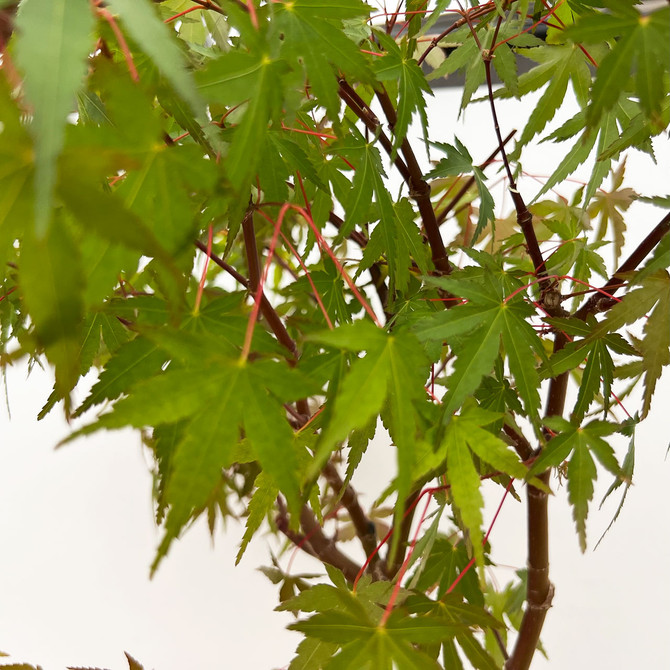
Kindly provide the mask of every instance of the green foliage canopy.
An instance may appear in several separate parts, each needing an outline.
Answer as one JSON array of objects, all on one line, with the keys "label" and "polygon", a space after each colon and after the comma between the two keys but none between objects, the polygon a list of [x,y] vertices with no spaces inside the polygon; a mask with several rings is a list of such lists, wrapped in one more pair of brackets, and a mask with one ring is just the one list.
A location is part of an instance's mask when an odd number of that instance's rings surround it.
[{"label": "green foliage canopy", "polygon": [[[550,470],[564,472],[580,545],[586,547],[586,521],[599,467],[615,478],[611,489],[630,484],[634,426],[649,413],[657,381],[670,360],[670,217],[664,193],[647,199],[666,211],[629,258],[619,261],[626,236],[625,213],[638,194],[623,185],[625,150],[653,153],[652,138],[666,131],[669,122],[670,8],[644,13],[630,1],[477,4],[450,14],[445,3],[406,2],[406,12],[372,21],[373,9],[359,0],[256,1],[22,0],[4,58],[0,88],[0,311],[3,363],[45,357],[55,372],[55,387],[41,415],[61,404],[67,416],[89,418],[72,437],[129,426],[140,429],[155,460],[157,522],[164,528],[153,571],[191,522],[204,513],[214,533],[217,516],[243,516],[247,523],[240,553],[264,524],[325,564],[331,584],[302,581],[274,569],[285,609],[304,614],[291,628],[304,634],[291,668],[460,668],[464,656],[477,669],[501,668],[509,629],[522,629],[505,668],[528,668],[553,591],[542,556]],[[498,194],[486,184],[491,161],[477,166],[462,138],[432,143],[426,113],[429,79],[464,74],[463,108],[484,85],[514,212],[496,220]],[[521,596],[501,602],[483,572],[492,551],[482,527],[482,480],[527,487],[536,511],[529,570],[508,593],[525,594],[529,606],[522,624]],[[383,496],[396,496],[392,533],[381,538],[372,522],[383,501],[364,512],[350,481],[381,421],[394,444],[397,474]],[[528,144],[544,134],[571,86],[581,111],[541,140],[573,143],[532,203],[525,201],[521,162]],[[513,151],[505,148],[496,113],[497,100],[543,90]],[[595,161],[588,183],[568,198],[539,200],[589,159]],[[356,559],[323,530],[330,522],[344,528],[343,509],[364,552]],[[436,502],[433,522],[410,539],[411,517],[428,495]],[[623,421],[617,405],[641,382],[641,410]],[[101,371],[87,398],[73,407],[73,390],[93,366]],[[416,151],[409,123],[418,118],[432,167]],[[611,439],[618,434],[631,438],[629,454],[621,466]],[[617,267],[608,268],[602,251],[613,243]],[[438,35],[435,27],[444,16],[455,16]],[[453,533],[439,521],[450,514]],[[613,190],[602,188],[611,171]]]}]

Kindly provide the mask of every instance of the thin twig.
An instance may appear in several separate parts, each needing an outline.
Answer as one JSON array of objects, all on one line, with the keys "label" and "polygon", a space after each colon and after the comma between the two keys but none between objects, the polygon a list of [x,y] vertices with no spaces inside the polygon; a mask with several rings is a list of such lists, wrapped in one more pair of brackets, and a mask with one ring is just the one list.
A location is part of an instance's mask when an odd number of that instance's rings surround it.
[{"label": "thin twig", "polygon": [[[292,359],[296,359],[298,355],[298,350],[295,342],[289,334],[279,316],[272,306],[265,295],[261,296],[260,311],[278,340],[291,354]],[[235,269],[214,253],[210,253],[210,259],[216,264],[237,280],[240,284],[246,288],[250,288],[250,281],[242,275]],[[195,246],[206,254],[208,248],[200,241],[196,239]]]},{"label": "thin twig", "polygon": [[533,228],[532,217],[517,187],[504,146],[497,115],[492,86],[491,63],[492,53],[486,49],[482,55],[485,67],[488,95],[494,127],[504,165],[509,181],[509,190],[516,209],[518,223],[524,235],[529,254],[534,267],[536,276],[540,278],[546,277],[546,266]]}]

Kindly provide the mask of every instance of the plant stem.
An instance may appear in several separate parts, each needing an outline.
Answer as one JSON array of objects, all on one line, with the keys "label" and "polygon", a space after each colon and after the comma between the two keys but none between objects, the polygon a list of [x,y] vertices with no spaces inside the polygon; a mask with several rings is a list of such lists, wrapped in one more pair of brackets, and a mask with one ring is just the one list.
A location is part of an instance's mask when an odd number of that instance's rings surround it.
[{"label": "plant stem", "polygon": [[368,566],[368,570],[377,580],[385,578],[384,569],[381,563],[379,552],[375,553],[377,542],[374,525],[364,512],[358,501],[358,496],[351,485],[345,485],[333,464],[329,462],[323,469],[323,474],[336,495],[340,495],[340,500],[348,512],[366,556],[373,556]]},{"label": "plant stem", "polygon": [[[433,206],[430,198],[431,192],[430,185],[426,182],[413,150],[408,140],[404,138],[400,147],[409,172],[408,176],[405,180],[410,190],[410,196],[416,201],[427,239],[431,248],[433,264],[439,274],[450,274],[452,267],[448,259]],[[393,131],[397,120],[396,111],[385,89],[381,88],[375,92],[390,126]]]},{"label": "plant stem", "polygon": [[[272,306],[265,295],[261,296],[260,311],[278,340],[290,353],[293,360],[296,360],[298,356],[298,350],[295,342],[289,334],[279,316]],[[210,253],[210,259],[216,264],[237,280],[243,286],[250,289],[250,281],[222,259],[214,253]],[[195,246],[207,255],[207,247],[200,241],[196,239]]]},{"label": "plant stem", "polygon": [[668,213],[647,236],[617,270],[604,286],[591,296],[587,302],[573,315],[577,318],[584,320],[592,313],[605,311],[613,306],[617,302],[605,294],[612,295],[626,284],[625,275],[634,270],[655,248],[670,230],[670,213]]},{"label": "plant stem", "polygon": [[494,127],[501,153],[502,158],[509,181],[509,190],[516,209],[518,223],[524,235],[529,254],[535,270],[535,275],[539,278],[546,277],[546,268],[532,223],[532,217],[517,187],[504,146],[495,105],[492,86],[491,63],[492,54],[487,50],[483,55],[489,99]]},{"label": "plant stem", "polygon": [[[547,612],[551,605],[555,589],[549,578],[549,550],[548,493],[530,485],[527,490],[528,574],[527,581],[526,607],[513,652],[504,666],[505,670],[528,670],[539,641],[540,635]],[[567,372],[551,379],[545,416],[562,416],[565,403],[568,377]],[[565,346],[566,336],[560,332],[555,335],[554,346],[554,354]],[[543,483],[548,484],[550,469],[537,476]]]}]

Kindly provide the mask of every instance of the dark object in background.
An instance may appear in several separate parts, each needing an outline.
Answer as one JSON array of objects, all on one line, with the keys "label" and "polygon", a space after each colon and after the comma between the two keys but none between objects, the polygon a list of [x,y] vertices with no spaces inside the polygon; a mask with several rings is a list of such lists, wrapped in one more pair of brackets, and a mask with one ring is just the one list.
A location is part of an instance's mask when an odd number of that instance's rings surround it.
[{"label": "dark object in background", "polygon": [[14,2],[0,10],[0,53],[3,52],[6,45],[13,31],[13,21],[16,10],[19,3],[18,2]]}]

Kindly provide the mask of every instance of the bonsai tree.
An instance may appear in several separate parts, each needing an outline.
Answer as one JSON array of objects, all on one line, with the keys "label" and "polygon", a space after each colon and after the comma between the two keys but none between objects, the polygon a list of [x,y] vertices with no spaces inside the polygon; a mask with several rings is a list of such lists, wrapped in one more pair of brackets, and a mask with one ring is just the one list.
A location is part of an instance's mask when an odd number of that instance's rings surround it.
[{"label": "bonsai tree", "polygon": [[[55,385],[42,410],[85,420],[68,440],[102,430],[137,427],[155,464],[155,511],[162,533],[151,573],[194,520],[205,515],[213,533],[219,516],[243,521],[238,561],[253,535],[268,529],[314,560],[317,576],[285,573],[278,562],[266,572],[279,587],[280,608],[297,614],[291,628],[304,634],[290,668],[462,668],[464,658],[475,668],[529,668],[554,594],[548,567],[548,498],[558,484],[555,471],[566,481],[578,545],[587,547],[586,523],[598,474],[612,479],[609,493],[632,484],[635,428],[649,413],[657,382],[670,358],[670,212],[665,194],[635,192],[624,183],[625,155],[634,149],[653,155],[652,140],[669,126],[670,7],[648,11],[627,0],[514,1],[456,6],[412,0],[384,12],[357,0],[165,0],[25,0],[1,5],[0,218],[2,361],[45,360],[54,369]],[[486,567],[497,559],[482,517],[484,480],[495,482],[502,495],[527,498],[528,566],[501,592],[488,580]],[[490,109],[491,156],[474,160],[467,135],[434,141],[425,113],[432,82],[463,76],[462,109],[477,103]],[[386,429],[397,471],[373,507],[364,509],[352,481],[372,437]],[[565,157],[539,188],[522,170],[526,150],[537,139],[565,144]],[[517,134],[499,123],[500,99],[541,92]],[[628,207],[636,200],[649,203],[645,237],[629,255],[623,255]],[[83,403],[72,401],[79,382],[94,367],[100,374]],[[553,123],[571,89],[580,110],[562,125]],[[578,188],[564,186],[575,169],[592,160],[589,180]],[[630,446],[624,455],[612,446],[623,436]],[[641,404],[631,408],[632,390],[640,388]],[[497,174],[505,188],[488,187]]]}]

